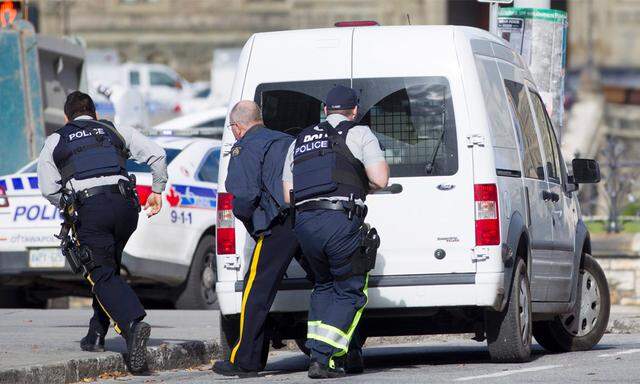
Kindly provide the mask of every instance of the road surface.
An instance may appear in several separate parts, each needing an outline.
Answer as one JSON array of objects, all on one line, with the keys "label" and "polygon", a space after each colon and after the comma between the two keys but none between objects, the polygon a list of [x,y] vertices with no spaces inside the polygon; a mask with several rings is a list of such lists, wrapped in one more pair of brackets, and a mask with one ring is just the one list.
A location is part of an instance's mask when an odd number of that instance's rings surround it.
[{"label": "road surface", "polygon": [[[385,345],[366,348],[365,355],[366,370],[364,374],[329,381],[351,383],[551,383],[576,383],[597,382],[640,383],[640,338],[638,334],[607,334],[596,348],[590,351],[560,354],[548,354],[535,344],[532,362],[521,364],[494,364],[490,362],[485,344],[453,337],[441,341],[419,344]],[[287,351],[276,351],[271,353],[267,370],[254,379],[243,379],[240,383],[282,383],[319,382],[308,379],[306,373],[308,361],[302,353]],[[169,383],[199,383],[228,382],[234,380],[211,373],[208,365],[193,369],[156,373],[139,377],[127,376],[97,381],[101,383],[126,383],[130,384]]]}]

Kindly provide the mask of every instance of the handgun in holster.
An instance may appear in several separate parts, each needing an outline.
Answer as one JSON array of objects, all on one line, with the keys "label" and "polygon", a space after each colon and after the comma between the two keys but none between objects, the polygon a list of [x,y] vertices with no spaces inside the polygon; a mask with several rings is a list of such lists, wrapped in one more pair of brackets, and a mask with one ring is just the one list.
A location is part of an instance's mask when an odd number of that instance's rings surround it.
[{"label": "handgun in holster", "polygon": [[65,257],[73,273],[77,274],[82,272],[85,277],[97,266],[94,259],[90,248],[85,245],[80,245],[75,228],[78,221],[78,217],[76,207],[76,197],[74,192],[66,189],[61,192],[60,209],[60,213],[63,220],[60,232],[56,237],[61,241],[60,247],[62,253]]},{"label": "handgun in holster", "polygon": [[365,274],[374,269],[377,256],[377,251],[380,246],[380,238],[375,228],[372,228],[369,224],[365,223],[360,228],[362,235],[361,243],[358,249],[352,257],[352,275],[360,275]]},{"label": "handgun in holster", "polygon": [[118,188],[121,195],[126,198],[132,200],[135,204],[139,213],[141,210],[141,206],[138,194],[136,189],[137,181],[135,174],[130,174],[127,176],[128,180],[124,180],[122,179],[118,181]]}]

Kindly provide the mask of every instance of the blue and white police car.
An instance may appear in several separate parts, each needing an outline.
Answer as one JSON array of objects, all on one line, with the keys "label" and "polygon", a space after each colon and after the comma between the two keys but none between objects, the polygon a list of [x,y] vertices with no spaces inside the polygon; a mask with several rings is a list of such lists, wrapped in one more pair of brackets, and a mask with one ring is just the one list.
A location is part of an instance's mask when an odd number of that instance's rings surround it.
[{"label": "blue and white police car", "polygon": [[[150,219],[142,212],[136,230],[124,250],[121,271],[143,299],[170,301],[178,308],[203,309],[215,307],[217,303],[215,292],[216,273],[215,260],[215,242],[216,202],[220,141],[202,138],[160,136],[153,139],[165,149],[167,156],[169,180],[164,194],[163,208],[160,213]],[[86,295],[89,291],[82,287],[82,278],[72,275],[59,249],[59,240],[53,236],[59,232],[61,220],[57,209],[41,196],[36,171],[36,163],[32,162],[16,173],[0,177],[0,306],[43,306],[47,298],[70,295]],[[143,205],[150,192],[152,180],[149,168],[129,160],[128,170],[136,175],[138,182],[137,190]]]}]

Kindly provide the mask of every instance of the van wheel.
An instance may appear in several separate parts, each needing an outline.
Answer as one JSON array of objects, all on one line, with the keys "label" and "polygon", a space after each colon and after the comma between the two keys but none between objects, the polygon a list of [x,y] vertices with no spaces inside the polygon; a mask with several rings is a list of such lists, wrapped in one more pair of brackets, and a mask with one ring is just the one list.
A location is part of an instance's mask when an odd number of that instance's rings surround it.
[{"label": "van wheel", "polygon": [[29,293],[28,288],[16,287],[12,287],[8,288],[0,288],[0,308],[24,308],[47,309],[47,300],[45,299],[39,298]]},{"label": "van wheel", "polygon": [[557,316],[551,320],[534,322],[533,335],[541,346],[550,352],[564,352],[589,350],[599,342],[605,332],[610,312],[610,301],[609,290],[605,274],[595,259],[590,254],[583,254],[584,262],[579,272],[578,285],[578,297],[572,313]]},{"label": "van wheel", "polygon": [[191,265],[188,277],[183,289],[175,303],[176,309],[218,309],[218,304],[215,289],[215,284],[217,280],[215,243],[215,237],[211,235],[205,235],[200,241],[196,249]]},{"label": "van wheel", "polygon": [[494,362],[525,362],[529,360],[531,352],[532,328],[532,312],[530,288],[526,265],[523,259],[518,258],[508,303],[505,309],[501,312],[490,310],[485,311],[485,323],[489,353]]}]

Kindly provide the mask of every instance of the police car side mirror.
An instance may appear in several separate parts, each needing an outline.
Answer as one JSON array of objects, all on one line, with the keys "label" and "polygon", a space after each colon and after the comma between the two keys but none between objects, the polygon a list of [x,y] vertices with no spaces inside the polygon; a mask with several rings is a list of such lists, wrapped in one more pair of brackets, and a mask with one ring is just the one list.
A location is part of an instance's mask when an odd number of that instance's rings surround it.
[{"label": "police car side mirror", "polygon": [[403,188],[401,184],[392,184],[386,187],[372,192],[371,194],[398,194],[402,192]]}]

